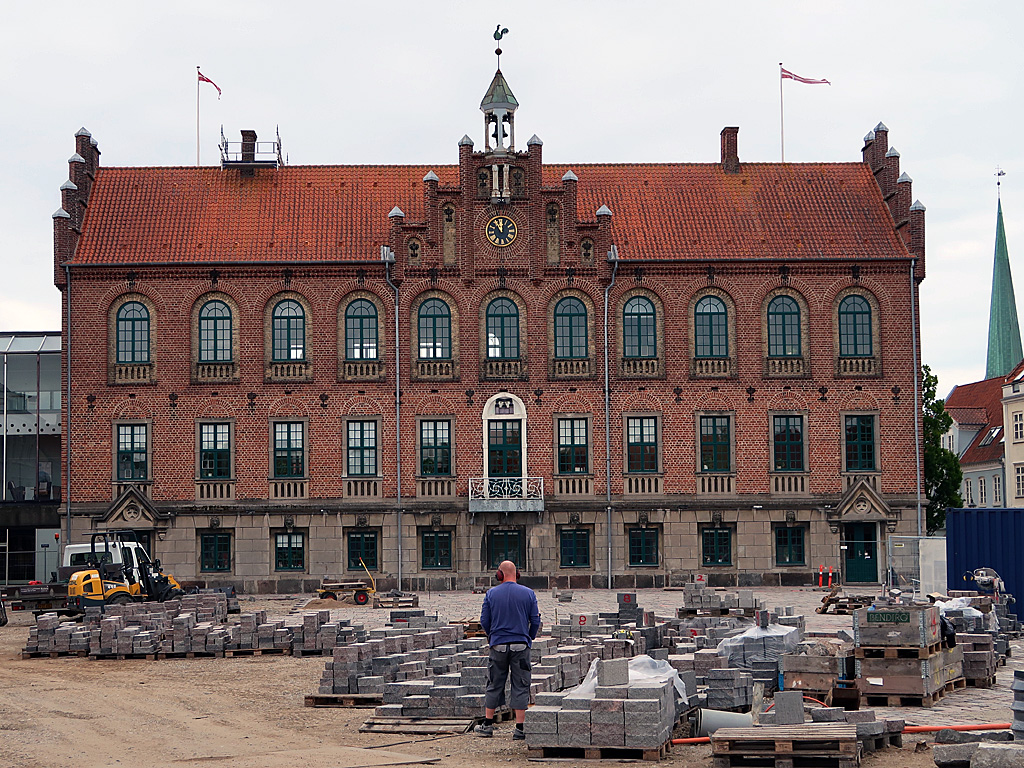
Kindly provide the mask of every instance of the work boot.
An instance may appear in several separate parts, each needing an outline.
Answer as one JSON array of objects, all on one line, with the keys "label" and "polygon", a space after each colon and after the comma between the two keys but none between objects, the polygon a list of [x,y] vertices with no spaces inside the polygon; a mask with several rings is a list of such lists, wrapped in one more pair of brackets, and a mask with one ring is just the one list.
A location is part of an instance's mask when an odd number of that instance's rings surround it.
[{"label": "work boot", "polygon": [[493,737],[494,730],[493,725],[490,725],[483,723],[475,725],[474,732],[476,736],[487,738]]},{"label": "work boot", "polygon": [[523,729],[518,727],[514,727],[512,734],[512,740],[525,740],[525,733]]}]

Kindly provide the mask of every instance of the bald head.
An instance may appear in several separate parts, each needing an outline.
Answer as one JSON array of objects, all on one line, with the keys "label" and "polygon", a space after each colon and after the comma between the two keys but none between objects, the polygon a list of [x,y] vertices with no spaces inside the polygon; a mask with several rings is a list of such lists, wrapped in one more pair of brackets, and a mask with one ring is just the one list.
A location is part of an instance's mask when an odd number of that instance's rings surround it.
[{"label": "bald head", "polygon": [[517,569],[516,566],[513,562],[506,560],[501,563],[498,568],[504,576],[503,581],[510,582],[516,582]]}]

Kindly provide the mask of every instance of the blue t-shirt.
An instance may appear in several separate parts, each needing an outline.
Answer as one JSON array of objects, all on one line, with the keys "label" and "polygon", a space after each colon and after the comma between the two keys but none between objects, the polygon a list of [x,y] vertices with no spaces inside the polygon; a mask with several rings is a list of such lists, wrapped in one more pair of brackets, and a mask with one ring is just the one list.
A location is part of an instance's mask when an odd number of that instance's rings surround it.
[{"label": "blue t-shirt", "polygon": [[514,582],[505,582],[488,590],[483,601],[480,623],[487,635],[491,646],[506,643],[527,643],[530,647],[540,628],[540,616],[536,596],[533,590]]}]

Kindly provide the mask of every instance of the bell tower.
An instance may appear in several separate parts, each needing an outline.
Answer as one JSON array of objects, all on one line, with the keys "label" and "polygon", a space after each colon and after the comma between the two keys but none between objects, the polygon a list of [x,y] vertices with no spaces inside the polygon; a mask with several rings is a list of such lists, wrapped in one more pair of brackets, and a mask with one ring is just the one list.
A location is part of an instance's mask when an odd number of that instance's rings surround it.
[{"label": "bell tower", "polygon": [[[515,152],[514,116],[518,103],[500,69],[501,47],[495,49],[498,60],[498,66],[494,76],[480,104],[480,108],[484,116],[484,148],[491,161],[490,181],[491,185],[490,195],[492,202],[509,202],[511,195],[509,155]],[[494,38],[499,41],[508,31],[499,24],[494,34]]]}]

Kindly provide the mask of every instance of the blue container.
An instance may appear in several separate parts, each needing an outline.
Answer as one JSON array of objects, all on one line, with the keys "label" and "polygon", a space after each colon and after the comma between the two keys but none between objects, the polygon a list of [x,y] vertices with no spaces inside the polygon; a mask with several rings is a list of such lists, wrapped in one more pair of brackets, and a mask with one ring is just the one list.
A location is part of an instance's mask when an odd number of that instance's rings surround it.
[{"label": "blue container", "polygon": [[[993,568],[1003,580],[1007,591],[1020,601],[1024,601],[1024,509],[992,508],[961,508],[947,510],[946,523],[947,576],[947,589],[976,589],[972,581],[964,581],[963,574],[982,567]],[[1010,606],[1010,612],[1017,613],[1019,603]]]}]

